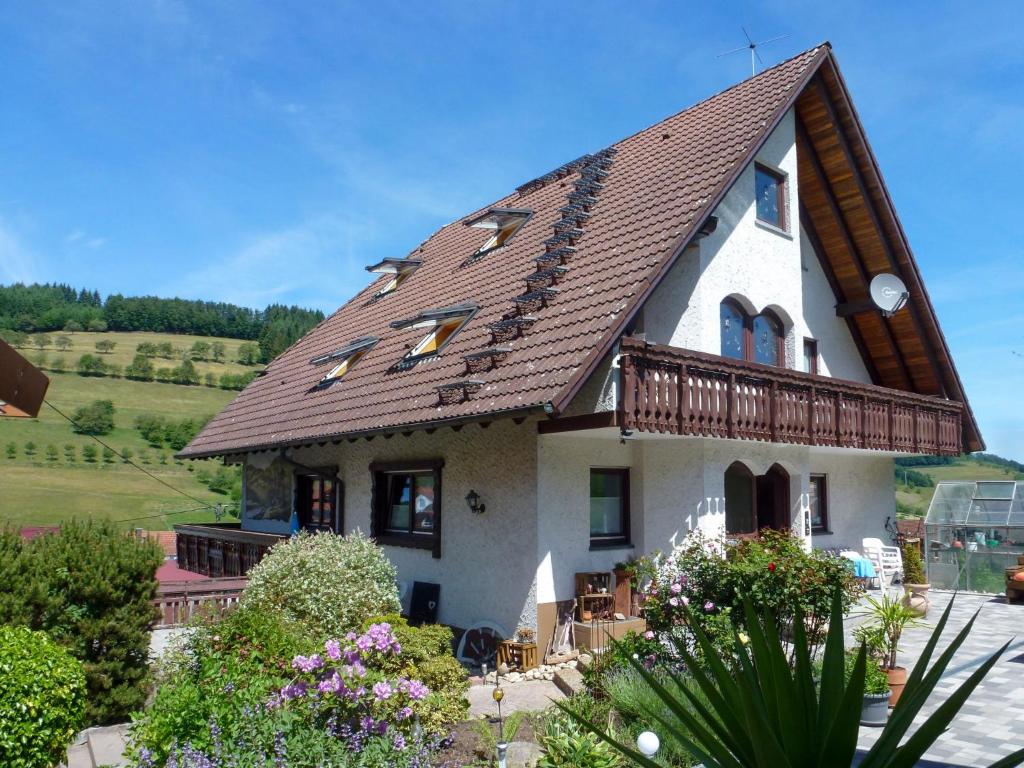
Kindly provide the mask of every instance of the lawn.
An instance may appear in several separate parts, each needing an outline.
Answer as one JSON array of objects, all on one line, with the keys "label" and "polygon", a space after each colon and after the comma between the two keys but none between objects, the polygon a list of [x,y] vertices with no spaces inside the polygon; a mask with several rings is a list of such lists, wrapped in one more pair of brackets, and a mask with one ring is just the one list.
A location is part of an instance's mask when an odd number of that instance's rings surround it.
[{"label": "lawn", "polygon": [[[982,460],[965,458],[952,465],[926,466],[919,466],[908,468],[929,475],[936,483],[943,481],[1009,480],[1024,479],[1022,475],[1004,467]],[[926,514],[934,492],[934,487],[924,488],[903,486],[900,480],[900,467],[897,467],[896,480],[896,500],[913,507],[921,517]]]},{"label": "lawn", "polygon": [[[70,424],[45,405],[38,419],[0,419],[0,488],[0,520],[20,525],[47,525],[74,516],[108,517],[133,526],[156,529],[165,528],[176,522],[211,520],[211,512],[192,512],[137,521],[130,519],[195,508],[199,504],[165,487],[136,468],[120,462],[88,464],[81,451],[89,443],[101,447],[87,436],[74,433]],[[133,427],[135,416],[146,412],[171,419],[204,418],[219,412],[236,393],[210,388],[54,373],[46,399],[69,416],[80,406],[97,399],[110,399],[115,405],[115,431],[100,438],[116,450],[131,449],[134,461],[173,486],[207,503],[228,502],[228,497],[210,492],[195,476],[202,469],[215,472],[216,462],[176,462],[171,448],[154,449],[147,444]],[[69,463],[63,455],[65,445],[74,445],[76,461]],[[47,460],[46,447],[55,446],[60,454],[56,461]],[[6,458],[7,443],[16,444],[16,459]],[[37,450],[32,458],[25,454],[25,443],[33,442]]]}]

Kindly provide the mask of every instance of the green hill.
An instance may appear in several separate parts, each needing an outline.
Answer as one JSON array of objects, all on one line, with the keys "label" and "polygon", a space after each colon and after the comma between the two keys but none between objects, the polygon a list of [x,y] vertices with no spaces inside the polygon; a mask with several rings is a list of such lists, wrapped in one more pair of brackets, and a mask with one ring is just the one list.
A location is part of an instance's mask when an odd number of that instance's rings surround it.
[{"label": "green hill", "polygon": [[[1014,480],[1024,480],[1024,474],[1012,463],[994,456],[981,455],[957,458],[951,464],[903,466],[897,465],[895,470],[897,511],[900,517],[925,515],[935,490],[934,484],[941,481]],[[933,485],[929,487],[914,486],[914,473],[921,473],[931,480]],[[909,484],[905,482],[905,471]]]},{"label": "green hill", "polygon": [[[48,525],[73,516],[108,517],[134,527],[165,529],[177,522],[213,520],[212,511],[175,512],[197,508],[201,504],[177,493],[120,459],[104,462],[102,447],[87,435],[76,434],[66,420],[44,405],[38,419],[0,418],[0,520],[17,525]],[[96,400],[111,400],[115,407],[114,431],[98,438],[119,452],[129,449],[133,461],[172,486],[207,504],[231,503],[231,494],[212,492],[202,480],[221,469],[216,461],[177,462],[170,444],[154,449],[134,426],[136,416],[149,414],[177,423],[188,418],[201,423],[222,409],[237,393],[213,387],[137,381],[47,371],[52,380],[46,399],[70,417],[78,407]],[[226,349],[225,362],[194,362],[201,374],[242,373],[255,369],[235,363],[241,341],[156,333],[77,333],[70,334],[73,348],[60,353],[48,347],[42,351],[50,363],[59,353],[73,363],[84,353],[94,353],[96,340],[115,341],[116,347],[104,359],[119,366],[131,362],[138,342],[171,343],[176,350],[188,350],[195,341],[222,342]],[[86,461],[85,448],[91,444],[99,451],[95,463]],[[20,350],[31,359],[39,360],[39,352],[31,348]],[[154,364],[176,365],[181,359],[163,362],[156,357]],[[34,455],[27,455],[26,443],[34,443]],[[8,445],[14,444],[14,458],[8,457]],[[238,470],[230,469],[233,479]]]}]

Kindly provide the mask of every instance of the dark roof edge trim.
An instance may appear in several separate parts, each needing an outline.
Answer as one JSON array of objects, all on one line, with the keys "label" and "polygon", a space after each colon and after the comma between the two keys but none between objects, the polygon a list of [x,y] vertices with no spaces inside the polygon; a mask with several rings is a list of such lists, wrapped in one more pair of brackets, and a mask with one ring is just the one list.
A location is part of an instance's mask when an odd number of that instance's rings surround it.
[{"label": "dark roof edge trim", "polygon": [[471,314],[479,309],[479,305],[471,300],[462,303],[446,307],[423,310],[411,317],[389,322],[390,327],[394,329],[404,329],[419,323],[460,317]]},{"label": "dark roof edge trim", "polygon": [[251,452],[311,446],[323,443],[381,435],[463,425],[478,422],[490,422],[500,419],[523,418],[532,415],[550,413],[551,403],[539,403],[533,405],[456,417],[417,422],[386,427],[324,435],[313,438],[305,438],[252,445],[240,450],[200,450],[190,451],[188,447],[175,454],[175,458],[186,459],[201,459],[219,457],[239,457]]},{"label": "dark roof edge trim", "polygon": [[780,105],[746,154],[710,198],[689,228],[677,241],[670,255],[649,280],[648,285],[632,299],[608,334],[592,351],[572,376],[563,390],[552,403],[555,415],[559,414],[583,386],[600,363],[616,343],[625,329],[672,268],[686,249],[699,235],[706,222],[745,169],[757,154],[788,111],[793,108],[800,94],[825,61],[832,58],[831,46],[824,43],[784,102]]},{"label": "dark roof edge trim", "polygon": [[352,340],[347,344],[341,348],[332,352],[314,357],[310,360],[310,364],[318,366],[334,361],[343,359],[351,356],[357,352],[371,348],[379,342],[379,337],[369,335]]}]

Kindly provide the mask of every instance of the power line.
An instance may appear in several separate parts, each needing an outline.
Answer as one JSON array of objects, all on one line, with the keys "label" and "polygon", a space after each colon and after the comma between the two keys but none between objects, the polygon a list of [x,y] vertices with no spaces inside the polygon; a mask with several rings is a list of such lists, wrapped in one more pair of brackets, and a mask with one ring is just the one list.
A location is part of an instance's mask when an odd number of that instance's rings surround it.
[{"label": "power line", "polygon": [[144,473],[152,479],[173,491],[201,505],[207,509],[214,506],[172,485],[134,462],[94,435],[84,432],[74,420],[59,409],[48,400],[44,400],[45,404],[66,420],[77,430],[85,434],[120,458],[126,463]]},{"label": "power line", "polygon": [[210,505],[204,505],[202,506],[180,510],[166,511],[155,514],[117,520],[118,523],[125,522],[133,522],[152,519],[169,516],[204,510],[210,508]]}]

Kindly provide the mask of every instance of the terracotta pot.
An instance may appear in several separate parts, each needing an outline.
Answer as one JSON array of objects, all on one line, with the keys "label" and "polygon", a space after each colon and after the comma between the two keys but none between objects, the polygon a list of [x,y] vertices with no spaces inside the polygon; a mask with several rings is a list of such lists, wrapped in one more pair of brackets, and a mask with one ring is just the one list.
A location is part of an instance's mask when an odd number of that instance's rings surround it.
[{"label": "terracotta pot", "polygon": [[894,707],[897,703],[906,683],[907,677],[907,672],[906,668],[897,666],[893,668],[886,668],[885,670],[890,688],[889,703],[889,707]]},{"label": "terracotta pot", "polygon": [[903,605],[909,609],[918,617],[925,617],[930,607],[930,601],[928,597],[928,592],[930,588],[930,584],[914,584],[904,583],[905,594],[902,600]]}]

